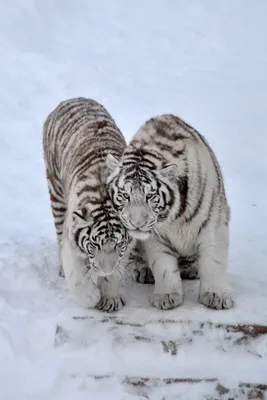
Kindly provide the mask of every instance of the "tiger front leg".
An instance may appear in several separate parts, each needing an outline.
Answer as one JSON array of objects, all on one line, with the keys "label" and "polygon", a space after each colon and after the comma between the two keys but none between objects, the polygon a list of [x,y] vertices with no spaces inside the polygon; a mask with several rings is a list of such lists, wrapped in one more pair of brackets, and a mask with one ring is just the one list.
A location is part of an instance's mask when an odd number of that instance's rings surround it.
[{"label": "tiger front leg", "polygon": [[100,278],[100,282],[101,298],[99,302],[96,306],[97,309],[102,311],[112,313],[110,312],[118,311],[123,308],[126,302],[124,296],[120,293],[119,280],[116,274],[112,274],[107,276]]},{"label": "tiger front leg", "polygon": [[227,225],[223,225],[213,229],[213,227],[209,226],[201,233],[199,243],[199,267],[200,281],[199,302],[209,308],[220,310],[223,309],[231,309],[234,305],[231,290],[229,286],[226,273],[228,261],[229,234]]},{"label": "tiger front leg", "polygon": [[79,305],[86,308],[90,307],[95,307],[99,301],[101,297],[100,290],[97,285],[97,282],[94,282],[90,275],[85,265],[85,261],[78,257],[67,238],[62,241],[61,254],[62,266],[64,271],[65,277],[70,291],[73,295]]},{"label": "tiger front leg", "polygon": [[155,282],[155,288],[151,298],[151,302],[154,307],[164,310],[172,309],[176,308],[182,304],[184,299],[182,284],[177,257],[173,255],[167,247],[153,238],[153,240],[150,239],[144,242],[145,249],[149,264],[154,276]]}]

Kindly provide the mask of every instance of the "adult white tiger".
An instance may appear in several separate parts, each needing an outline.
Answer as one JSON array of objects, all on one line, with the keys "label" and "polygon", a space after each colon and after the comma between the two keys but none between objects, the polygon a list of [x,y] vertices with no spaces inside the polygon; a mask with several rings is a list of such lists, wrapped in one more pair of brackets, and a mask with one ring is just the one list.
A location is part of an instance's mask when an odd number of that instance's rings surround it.
[{"label": "adult white tiger", "polygon": [[182,304],[184,298],[178,258],[183,257],[183,264],[187,257],[196,261],[190,264],[194,270],[192,277],[200,276],[199,302],[208,307],[217,309],[230,308],[234,305],[227,280],[226,271],[228,262],[229,232],[230,209],[227,202],[221,169],[214,153],[203,136],[182,120],[174,115],[166,114],[151,119],[141,126],[119,162],[111,153],[107,158],[107,164],[111,172],[108,180],[110,195],[115,209],[131,236],[141,240],[146,254],[147,260],[155,278],[155,288],[151,304],[160,309],[175,308]]},{"label": "adult white tiger", "polygon": [[61,102],[49,115],[44,123],[43,136],[43,146],[47,177],[51,203],[58,240],[63,270],[70,290],[74,295],[79,304],[86,307],[96,307],[104,311],[114,311],[120,309],[124,304],[124,299],[119,292],[119,278],[121,271],[127,262],[129,254],[135,242],[130,236],[113,209],[106,187],[106,181],[108,170],[105,160],[108,153],[112,154],[117,157],[121,156],[126,146],[124,138],[111,116],[103,106],[93,100],[82,98],[75,98]]}]

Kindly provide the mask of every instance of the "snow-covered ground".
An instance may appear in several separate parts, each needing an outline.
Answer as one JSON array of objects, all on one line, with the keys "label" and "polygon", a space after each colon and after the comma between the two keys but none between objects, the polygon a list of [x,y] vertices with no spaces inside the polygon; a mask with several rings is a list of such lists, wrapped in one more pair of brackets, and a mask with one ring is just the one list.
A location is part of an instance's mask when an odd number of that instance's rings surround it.
[{"label": "snow-covered ground", "polygon": [[[224,390],[215,389],[217,378],[224,387],[237,388],[239,383],[267,383],[267,335],[249,338],[238,332],[227,331],[223,325],[249,323],[267,325],[267,78],[267,2],[263,0],[178,1],[68,0],[1,0],[0,5],[0,150],[1,207],[0,254],[0,391],[2,400],[74,400],[183,399],[194,400],[222,398]],[[228,196],[232,210],[231,234],[230,279],[235,295],[236,307],[229,311],[210,311],[197,304],[197,282],[186,283],[186,299],[184,305],[176,310],[161,312],[150,307],[147,296],[152,288],[136,284],[129,289],[127,307],[111,318],[93,310],[82,310],[77,306],[67,290],[65,282],[57,276],[57,250],[45,179],[41,145],[42,125],[48,113],[63,99],[79,95],[95,98],[106,106],[128,139],[145,119],[160,113],[171,112],[180,115],[204,134],[216,152],[223,168]],[[243,399],[241,391],[231,393],[232,398]]]}]

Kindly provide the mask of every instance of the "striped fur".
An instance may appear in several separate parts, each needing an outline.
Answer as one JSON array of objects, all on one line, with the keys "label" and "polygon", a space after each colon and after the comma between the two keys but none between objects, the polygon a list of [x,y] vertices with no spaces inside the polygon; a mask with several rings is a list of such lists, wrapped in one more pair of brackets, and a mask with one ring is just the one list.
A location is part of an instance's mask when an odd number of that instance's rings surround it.
[{"label": "striped fur", "polygon": [[130,236],[113,209],[107,190],[106,183],[108,172],[105,160],[108,153],[120,158],[126,146],[124,138],[111,116],[103,106],[93,100],[82,98],[75,98],[61,102],[49,115],[44,123],[43,136],[43,146],[46,171],[52,209],[59,247],[62,267],[70,290],[82,306],[89,307],[93,306],[106,311],[113,311],[121,308],[125,302],[119,292],[119,277],[128,259],[129,254],[135,242]]},{"label": "striped fur", "polygon": [[219,309],[232,307],[233,303],[226,275],[228,259],[228,246],[230,211],[226,197],[222,173],[217,159],[213,151],[203,136],[177,116],[166,114],[151,119],[142,125],[125,151],[120,162],[110,155],[106,159],[111,173],[108,180],[110,194],[114,208],[125,226],[133,237],[142,240],[147,260],[155,278],[155,290],[152,300],[154,306],[164,309],[174,308],[183,303],[183,292],[181,278],[196,278],[200,275],[200,284],[199,301],[207,307]]}]

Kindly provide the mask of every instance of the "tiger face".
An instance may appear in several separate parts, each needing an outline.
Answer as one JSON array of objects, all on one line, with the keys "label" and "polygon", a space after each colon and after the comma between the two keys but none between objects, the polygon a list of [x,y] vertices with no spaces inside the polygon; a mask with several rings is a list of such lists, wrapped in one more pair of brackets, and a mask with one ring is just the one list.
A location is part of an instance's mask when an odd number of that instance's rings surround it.
[{"label": "tiger face", "polygon": [[96,275],[105,276],[109,275],[120,269],[123,265],[123,261],[128,255],[135,243],[117,216],[112,209],[106,209],[102,207],[95,208],[93,211],[88,209],[86,206],[81,209],[74,211],[72,215],[73,219],[73,227],[72,231],[75,244],[81,256],[88,261],[87,267],[93,271]]},{"label": "tiger face", "polygon": [[160,170],[142,167],[138,164],[129,166],[129,163],[118,162],[111,154],[107,158],[107,164],[111,172],[111,174],[108,179],[109,194],[114,208],[130,235],[134,238],[141,240],[147,240],[158,223],[167,219],[175,199],[175,191],[172,179],[173,174],[177,173],[177,166],[173,164],[166,166]]}]

